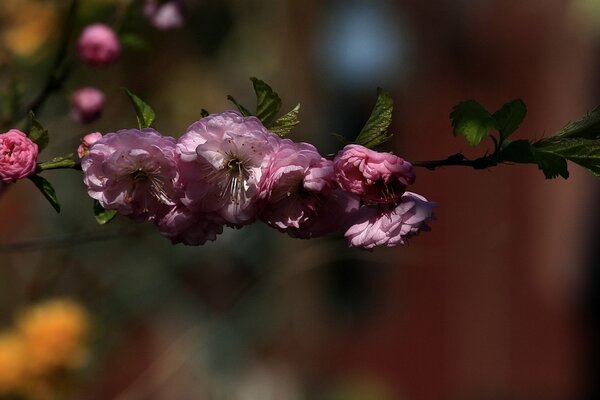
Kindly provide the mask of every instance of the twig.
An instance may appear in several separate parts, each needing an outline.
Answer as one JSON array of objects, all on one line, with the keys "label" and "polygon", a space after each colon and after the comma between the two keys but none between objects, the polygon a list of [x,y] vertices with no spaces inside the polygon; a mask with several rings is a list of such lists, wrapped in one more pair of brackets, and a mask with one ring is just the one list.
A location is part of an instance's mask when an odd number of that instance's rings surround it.
[{"label": "twig", "polygon": [[498,163],[495,157],[491,156],[485,156],[472,160],[459,153],[458,153],[448,157],[448,158],[441,160],[423,161],[411,162],[413,166],[426,168],[430,170],[434,170],[441,167],[450,166],[464,166],[476,169],[486,169],[497,165]]}]

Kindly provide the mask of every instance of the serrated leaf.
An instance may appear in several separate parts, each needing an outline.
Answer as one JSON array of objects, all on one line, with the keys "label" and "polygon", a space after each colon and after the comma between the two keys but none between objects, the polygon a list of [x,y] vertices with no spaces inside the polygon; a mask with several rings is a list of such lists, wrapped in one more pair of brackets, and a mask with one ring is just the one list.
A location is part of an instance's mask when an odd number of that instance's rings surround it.
[{"label": "serrated leaf", "polygon": [[129,98],[133,105],[135,110],[139,128],[141,129],[146,128],[150,128],[154,123],[156,118],[155,113],[151,107],[137,96],[130,91],[126,88],[121,88],[124,92]]},{"label": "serrated leaf", "polygon": [[210,114],[206,109],[202,108],[200,113],[202,118],[209,116]]},{"label": "serrated leaf", "polygon": [[240,112],[243,116],[251,116],[252,114],[248,109],[239,103],[237,101],[233,96],[229,95],[228,94],[227,98],[230,102],[236,106],[236,107]]},{"label": "serrated leaf", "polygon": [[478,145],[489,133],[495,126],[495,122],[491,114],[480,104],[474,100],[467,100],[460,103],[454,107],[450,115],[452,122],[454,136],[464,135],[469,145],[474,146]]},{"label": "serrated leaf", "polygon": [[269,126],[267,127],[271,132],[276,134],[281,137],[288,135],[293,129],[300,122],[298,118],[300,107],[300,103],[298,103],[293,109],[284,115],[279,118]]},{"label": "serrated leaf", "polygon": [[520,98],[506,103],[497,111],[493,115],[496,130],[500,133],[501,140],[508,138],[511,134],[515,132],[525,117],[527,110],[525,103]]},{"label": "serrated leaf", "polygon": [[273,122],[282,105],[282,102],[278,94],[267,84],[263,81],[252,76],[251,81],[252,81],[257,100],[256,117],[260,119],[265,126],[270,126]]},{"label": "serrated leaf", "polygon": [[559,155],[553,153],[542,151],[534,150],[533,154],[535,162],[538,164],[539,169],[544,173],[546,179],[551,179],[560,176],[567,180],[569,176],[566,159]]},{"label": "serrated leaf", "polygon": [[387,131],[392,121],[393,101],[390,94],[382,88],[377,88],[377,99],[372,112],[365,125],[354,141],[357,144],[370,148],[374,148],[384,143],[392,137]]},{"label": "serrated leaf", "polygon": [[505,142],[506,144],[502,149],[499,154],[499,162],[527,163],[535,163],[533,152],[534,151],[530,142],[526,140],[516,140],[518,141]]},{"label": "serrated leaf", "polygon": [[49,142],[49,137],[48,132],[37,119],[33,111],[29,111],[29,115],[31,128],[27,136],[28,136],[30,140],[37,144],[38,148],[38,153],[45,149]]},{"label": "serrated leaf", "polygon": [[591,171],[595,176],[600,177],[600,144],[595,140],[575,138],[564,138],[559,140],[554,140],[547,142],[539,142],[537,148],[541,151],[551,153],[560,156],[581,166]]},{"label": "serrated leaf", "polygon": [[567,138],[575,138],[596,139],[600,138],[600,105],[593,109],[593,110],[583,117],[575,121],[570,122],[559,131],[556,136]]},{"label": "serrated leaf", "polygon": [[61,208],[55,191],[49,181],[42,177],[38,175],[32,175],[28,177],[42,193],[44,196],[50,203],[55,210],[59,213]]},{"label": "serrated leaf", "polygon": [[70,154],[63,157],[57,157],[52,159],[52,160],[41,163],[37,166],[39,171],[54,169],[64,169],[75,168],[79,163],[75,158],[74,154]]},{"label": "serrated leaf", "polygon": [[117,214],[117,210],[107,210],[102,207],[98,200],[94,200],[93,209],[95,218],[98,224],[102,225],[106,224],[111,221],[115,218]]}]

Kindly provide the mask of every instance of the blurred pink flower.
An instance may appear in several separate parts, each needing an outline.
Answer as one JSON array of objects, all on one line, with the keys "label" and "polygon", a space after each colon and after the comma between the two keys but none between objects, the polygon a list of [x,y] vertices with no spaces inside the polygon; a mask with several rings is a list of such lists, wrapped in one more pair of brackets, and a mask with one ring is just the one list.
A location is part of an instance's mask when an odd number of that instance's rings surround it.
[{"label": "blurred pink flower", "polygon": [[86,26],[78,38],[78,50],[79,58],[85,63],[96,66],[106,65],[110,64],[117,59],[121,51],[120,43],[118,37],[110,27],[101,23]]},{"label": "blurred pink flower", "polygon": [[183,204],[194,211],[207,212],[217,211],[230,225],[239,226],[252,222],[256,218],[259,190],[271,157],[280,139],[268,131],[256,117],[244,117],[234,110],[219,114],[214,114],[204,118],[191,125],[178,142],[179,165],[184,193],[181,200]]},{"label": "blurred pink flower", "polygon": [[214,213],[194,213],[182,205],[173,208],[170,212],[157,222],[160,233],[171,240],[173,244],[180,243],[187,245],[201,245],[208,241],[214,241],[218,235],[223,232],[224,220]]},{"label": "blurred pink flower", "polygon": [[373,151],[363,146],[352,144],[344,147],[336,156],[334,160],[335,175],[339,184],[342,189],[360,196],[364,201],[374,203],[391,203],[397,201],[405,191],[407,185],[414,183],[415,175],[412,165],[408,162],[390,153]]},{"label": "blurred pink flower", "polygon": [[0,181],[7,183],[14,182],[19,179],[32,175],[36,169],[36,164],[38,153],[38,146],[29,139],[26,134],[16,129],[12,129],[7,132],[0,134]]},{"label": "blurred pink flower", "polygon": [[103,92],[98,89],[91,87],[84,87],[77,90],[72,94],[71,101],[72,108],[71,113],[72,117],[77,121],[83,124],[87,124],[96,120],[101,116],[105,99]]},{"label": "blurred pink flower", "polygon": [[166,1],[152,0],[146,0],[144,6],[144,14],[146,17],[154,27],[160,30],[168,30],[182,27],[184,23],[184,17],[185,7],[183,1],[179,0],[170,0]]},{"label": "blurred pink flower", "polygon": [[364,206],[351,216],[349,228],[345,231],[345,237],[349,246],[370,249],[377,246],[385,246],[390,247],[406,243],[406,239],[416,234],[421,230],[428,229],[427,224],[433,217],[433,209],[436,205],[418,194],[406,192],[397,204],[391,205]]},{"label": "blurred pink flower", "polygon": [[83,137],[77,151],[79,158],[82,158],[89,153],[89,150],[93,144],[101,138],[102,138],[102,134],[99,132],[95,132],[87,134]]},{"label": "blurred pink flower", "polygon": [[[344,220],[340,215],[345,207],[339,204],[338,197],[347,198],[342,192],[334,194],[334,190],[337,186],[333,172],[333,163],[321,156],[313,145],[306,143],[295,143],[288,139],[282,139],[278,150],[272,158],[261,191],[261,210],[259,214],[260,219],[273,227],[294,237],[307,238],[323,235],[334,232],[341,227],[340,222]],[[358,199],[354,206],[358,209]]]},{"label": "blurred pink flower", "polygon": [[88,153],[82,160],[82,168],[84,175],[84,182],[91,197],[99,201],[105,209],[116,209],[120,214],[151,220],[160,218],[169,212],[174,204],[176,185],[178,174],[175,158],[175,150],[176,142],[174,138],[162,136],[153,129],[128,129],[106,134],[93,144]]}]

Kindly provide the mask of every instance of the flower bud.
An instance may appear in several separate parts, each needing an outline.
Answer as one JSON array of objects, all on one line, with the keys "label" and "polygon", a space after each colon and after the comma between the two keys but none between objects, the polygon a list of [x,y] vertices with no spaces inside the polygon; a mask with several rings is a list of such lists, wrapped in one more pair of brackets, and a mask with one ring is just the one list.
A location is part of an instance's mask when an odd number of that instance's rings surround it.
[{"label": "flower bud", "polygon": [[120,54],[121,48],[118,38],[111,28],[104,24],[98,23],[87,26],[82,32],[78,40],[78,46],[79,58],[85,63],[96,66],[109,64],[116,60]]},{"label": "flower bud", "polygon": [[104,95],[102,91],[92,87],[85,87],[79,89],[73,93],[71,100],[72,106],[72,117],[77,121],[83,124],[90,123],[98,119],[101,115],[104,104]]},{"label": "flower bud", "polygon": [[38,154],[38,146],[34,143],[22,132],[16,129],[12,129],[7,132],[0,135],[0,181],[7,183],[14,182],[19,179],[32,175],[36,169],[36,162]]},{"label": "flower bud", "polygon": [[102,134],[99,132],[94,132],[88,134],[83,137],[77,151],[79,158],[83,158],[85,156],[89,153],[89,150],[93,144],[101,138],[102,138]]},{"label": "flower bud", "polygon": [[184,20],[184,3],[180,0],[170,0],[162,3],[157,0],[146,0],[144,7],[144,14],[149,21],[156,29],[163,30],[168,30],[182,27]]}]

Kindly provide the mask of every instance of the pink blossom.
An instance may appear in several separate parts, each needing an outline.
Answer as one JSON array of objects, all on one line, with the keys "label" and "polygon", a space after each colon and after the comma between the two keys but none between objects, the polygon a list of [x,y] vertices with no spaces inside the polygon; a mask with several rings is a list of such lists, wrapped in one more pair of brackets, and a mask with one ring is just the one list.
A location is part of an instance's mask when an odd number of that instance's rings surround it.
[{"label": "pink blossom", "polygon": [[[333,173],[333,163],[321,156],[315,147],[307,143],[295,143],[285,138],[281,143],[277,152],[272,158],[261,193],[263,199],[259,215],[260,219],[273,227],[294,237],[307,238],[324,235],[338,230],[344,218],[340,218],[347,206],[346,202],[350,196],[346,195],[340,191],[333,192],[337,185]],[[354,207],[358,208],[358,200],[354,199]]]},{"label": "pink blossom", "polygon": [[213,213],[205,213],[193,212],[182,205],[177,205],[170,212],[157,222],[160,233],[171,240],[173,244],[182,243],[186,245],[201,245],[208,241],[214,241],[218,235],[222,233],[225,221],[217,215]]},{"label": "pink blossom", "polygon": [[96,120],[101,116],[104,105],[105,97],[102,91],[92,87],[83,87],[74,92],[71,98],[71,116],[77,121],[83,124],[91,123]]},{"label": "pink blossom", "polygon": [[403,194],[407,185],[414,183],[415,177],[412,165],[401,158],[389,153],[374,151],[362,146],[352,144],[344,147],[336,156],[334,160],[335,175],[339,184],[342,189],[360,196],[364,201],[372,203],[391,203],[397,201]]},{"label": "pink blossom", "polygon": [[99,132],[95,132],[87,134],[83,137],[77,151],[79,158],[82,158],[89,153],[89,150],[93,144],[101,138],[102,138],[102,134]]},{"label": "pink blossom", "polygon": [[36,169],[36,164],[38,153],[38,146],[29,139],[26,134],[16,129],[12,129],[7,132],[0,135],[0,181],[7,183],[14,182],[19,179],[32,175]]},{"label": "pink blossom", "polygon": [[104,135],[91,146],[89,152],[82,160],[82,169],[84,173],[84,182],[91,197],[99,201],[105,209],[116,209],[120,214],[151,220],[162,217],[170,211],[174,203],[178,173],[175,158],[175,150],[176,142],[174,138],[162,136],[153,129],[126,129]]},{"label": "pink blossom", "polygon": [[154,27],[160,30],[168,30],[182,27],[184,22],[184,3],[180,0],[170,0],[162,2],[158,0],[146,0],[144,7],[144,14],[146,17]]},{"label": "pink blossom", "polygon": [[117,36],[109,26],[101,23],[98,23],[87,26],[82,32],[78,40],[78,50],[79,58],[84,62],[91,65],[98,66],[106,65],[110,64],[117,59],[121,51],[120,43]]},{"label": "pink blossom", "polygon": [[417,234],[421,230],[428,229],[427,224],[433,217],[432,211],[435,205],[416,193],[406,192],[396,205],[390,205],[364,206],[351,216],[350,226],[345,233],[345,237],[349,246],[370,249],[377,246],[385,246],[390,247],[400,244],[404,245],[407,238]]},{"label": "pink blossom", "polygon": [[252,222],[256,218],[259,190],[271,157],[277,146],[279,138],[268,132],[256,117],[244,117],[234,110],[219,114],[214,114],[200,120],[190,126],[185,134],[180,138],[177,146],[183,189],[182,203],[194,211],[209,212],[217,211],[230,225],[239,226]]}]

